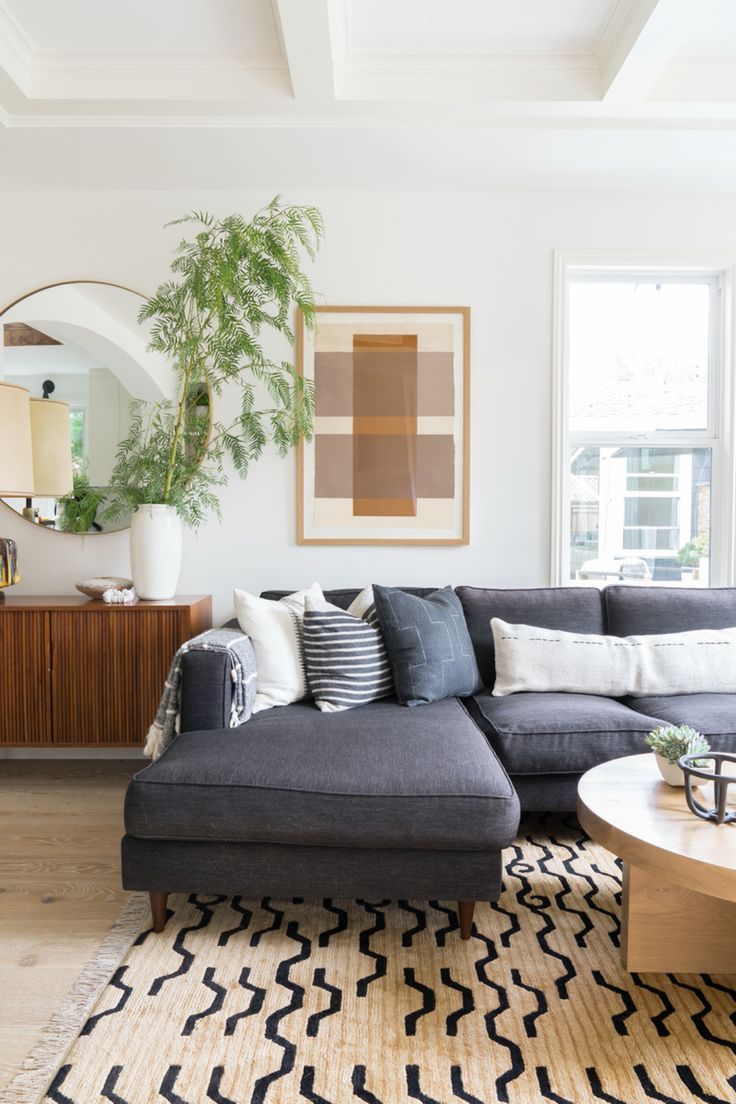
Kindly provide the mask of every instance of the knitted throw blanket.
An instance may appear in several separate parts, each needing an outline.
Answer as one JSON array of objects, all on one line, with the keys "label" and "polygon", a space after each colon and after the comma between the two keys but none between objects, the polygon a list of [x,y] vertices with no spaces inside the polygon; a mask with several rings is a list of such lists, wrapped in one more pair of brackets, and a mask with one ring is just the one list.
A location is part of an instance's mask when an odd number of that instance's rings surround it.
[{"label": "knitted throw blanket", "polygon": [[236,727],[246,722],[251,714],[256,692],[256,676],[255,655],[249,637],[236,629],[211,629],[181,645],[173,659],[155,719],[147,735],[144,748],[144,754],[154,760],[158,759],[179,733],[182,659],[187,652],[196,650],[220,652],[225,655],[233,685],[233,693],[229,726]]}]

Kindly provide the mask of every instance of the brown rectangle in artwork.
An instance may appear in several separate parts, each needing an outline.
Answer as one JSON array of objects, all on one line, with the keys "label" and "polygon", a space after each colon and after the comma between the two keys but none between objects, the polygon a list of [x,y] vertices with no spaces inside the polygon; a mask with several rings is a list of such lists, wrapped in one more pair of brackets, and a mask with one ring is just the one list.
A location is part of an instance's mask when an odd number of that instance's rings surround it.
[{"label": "brown rectangle in artwork", "polygon": [[452,416],[455,412],[455,402],[454,357],[452,352],[420,351],[418,355],[418,416]]},{"label": "brown rectangle in artwork", "polygon": [[353,334],[353,350],[371,349],[384,351],[391,350],[418,350],[418,336],[414,333],[396,333],[392,334],[376,333],[369,334]]},{"label": "brown rectangle in artwork", "polygon": [[387,498],[375,499],[363,499],[353,498],[353,515],[374,517],[387,516],[416,516],[416,503],[414,499],[391,499]]},{"label": "brown rectangle in artwork", "polygon": [[317,417],[332,416],[350,416],[353,412],[353,356],[351,351],[343,352],[316,352],[314,357],[315,413]]},{"label": "brown rectangle in artwork", "polygon": [[417,416],[417,351],[375,350],[356,350],[353,354],[353,416],[389,416],[406,415]]},{"label": "brown rectangle in artwork", "polygon": [[353,437],[353,498],[358,499],[397,499],[416,500],[416,473],[417,437],[412,435],[398,436],[364,435]]},{"label": "brown rectangle in artwork", "polygon": [[418,435],[417,440],[417,497],[450,499],[455,497],[455,441],[452,435]]},{"label": "brown rectangle in artwork", "polygon": [[315,462],[315,497],[320,498],[351,498],[353,494],[353,438],[348,434],[332,434],[316,433],[314,440]]},{"label": "brown rectangle in artwork", "polygon": [[363,516],[416,516],[417,334],[355,334],[353,341],[353,514]]},{"label": "brown rectangle in artwork", "polygon": [[404,436],[417,434],[417,420],[415,416],[401,415],[392,416],[385,415],[383,416],[354,416],[353,421],[353,432],[357,435],[395,435]]}]

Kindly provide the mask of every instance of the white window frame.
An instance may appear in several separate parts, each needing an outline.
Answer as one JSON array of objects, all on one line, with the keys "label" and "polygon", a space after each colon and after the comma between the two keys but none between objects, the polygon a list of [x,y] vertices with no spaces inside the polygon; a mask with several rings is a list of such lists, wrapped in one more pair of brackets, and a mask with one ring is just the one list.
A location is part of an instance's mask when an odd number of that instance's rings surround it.
[{"label": "white window frame", "polygon": [[[736,467],[733,430],[736,425],[734,373],[734,289],[736,285],[736,254],[677,254],[557,250],[554,255],[553,380],[553,396],[550,583],[554,586],[577,585],[570,577],[570,448],[576,443],[641,447],[689,443],[693,446],[712,449],[711,482],[710,586],[736,585],[734,558],[736,551],[735,521]],[[711,299],[712,319],[707,430],[571,433],[569,426],[569,280],[581,277],[629,280],[635,277],[689,280],[694,277],[713,279],[718,291]]]}]

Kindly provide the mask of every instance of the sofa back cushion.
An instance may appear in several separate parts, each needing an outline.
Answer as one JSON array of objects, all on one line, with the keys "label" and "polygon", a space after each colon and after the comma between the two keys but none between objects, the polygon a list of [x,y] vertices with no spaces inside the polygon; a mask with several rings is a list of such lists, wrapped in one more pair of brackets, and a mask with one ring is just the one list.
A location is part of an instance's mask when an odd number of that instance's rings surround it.
[{"label": "sofa back cushion", "polygon": [[595,587],[579,587],[524,589],[488,589],[463,586],[455,589],[463,608],[483,684],[491,688],[495,680],[494,648],[490,622],[493,617],[513,623],[520,623],[537,627],[591,634],[603,634],[605,630],[601,592]]},{"label": "sofa back cushion", "polygon": [[603,593],[608,633],[618,636],[644,635],[681,632],[699,629],[720,629],[736,626],[736,588],[705,589],[701,588],[651,587],[613,585],[607,587]]}]

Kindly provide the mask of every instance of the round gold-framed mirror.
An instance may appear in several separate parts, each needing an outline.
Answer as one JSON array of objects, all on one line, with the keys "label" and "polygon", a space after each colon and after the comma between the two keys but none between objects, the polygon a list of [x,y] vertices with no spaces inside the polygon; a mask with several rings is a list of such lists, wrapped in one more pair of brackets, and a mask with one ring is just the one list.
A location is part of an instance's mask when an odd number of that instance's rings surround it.
[{"label": "round gold-framed mirror", "polygon": [[[128,434],[131,401],[157,403],[175,398],[176,376],[163,356],[148,350],[149,328],[137,320],[145,296],[120,284],[96,280],[69,280],[46,285],[21,296],[0,311],[3,339],[0,348],[0,382],[28,389],[31,399],[33,438],[35,480],[33,498],[1,497],[0,502],[29,522],[57,532],[92,534],[128,528],[129,516],[108,524],[104,518],[107,485],[114,465],[118,443]],[[64,435],[64,427],[68,427],[68,442]]]}]

